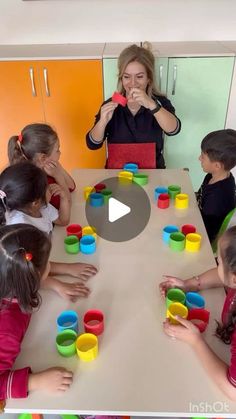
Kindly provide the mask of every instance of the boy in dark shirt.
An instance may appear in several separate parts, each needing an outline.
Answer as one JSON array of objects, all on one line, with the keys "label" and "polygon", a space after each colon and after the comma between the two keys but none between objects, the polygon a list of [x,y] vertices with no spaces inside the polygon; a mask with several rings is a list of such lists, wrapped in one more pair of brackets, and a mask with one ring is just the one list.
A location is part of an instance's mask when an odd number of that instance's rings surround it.
[{"label": "boy in dark shirt", "polygon": [[236,206],[235,185],[235,181],[233,176],[230,171],[236,164],[236,131],[231,129],[226,129],[209,133],[202,141],[201,146],[201,154],[199,158],[203,170],[207,173],[199,190],[196,195],[199,208],[211,243],[213,242],[217,234],[226,215]]}]

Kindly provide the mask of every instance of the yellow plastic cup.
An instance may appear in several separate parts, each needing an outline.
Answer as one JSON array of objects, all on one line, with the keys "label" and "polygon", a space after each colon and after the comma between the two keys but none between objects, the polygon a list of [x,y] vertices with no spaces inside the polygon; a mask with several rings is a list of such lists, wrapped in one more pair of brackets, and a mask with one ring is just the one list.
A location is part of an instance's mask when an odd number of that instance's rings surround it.
[{"label": "yellow plastic cup", "polygon": [[82,236],[89,235],[93,236],[96,240],[97,238],[96,228],[91,226],[86,226],[82,228]]},{"label": "yellow plastic cup", "polygon": [[95,359],[96,359],[98,352],[98,338],[94,334],[88,333],[84,333],[77,338],[76,343],[76,347],[77,353],[80,359],[84,361],[89,362]]},{"label": "yellow plastic cup", "polygon": [[187,307],[182,304],[178,302],[175,302],[169,305],[167,312],[167,317],[168,317],[171,324],[179,324],[179,321],[174,317],[177,315],[185,319],[186,319],[188,315],[188,311]]},{"label": "yellow plastic cup", "polygon": [[197,233],[190,233],[186,235],[186,239],[185,246],[186,250],[190,252],[195,252],[199,251],[201,243],[201,235]]},{"label": "yellow plastic cup", "polygon": [[85,200],[87,200],[90,194],[94,192],[95,192],[95,191],[94,187],[90,186],[88,186],[84,188],[84,196]]},{"label": "yellow plastic cup", "polygon": [[189,203],[189,199],[188,194],[180,193],[181,194],[177,194],[175,198],[175,207],[178,209],[184,209],[188,208]]},{"label": "yellow plastic cup", "polygon": [[123,171],[119,172],[118,176],[119,180],[123,180],[125,181],[132,182],[133,178],[133,173],[128,171]]}]

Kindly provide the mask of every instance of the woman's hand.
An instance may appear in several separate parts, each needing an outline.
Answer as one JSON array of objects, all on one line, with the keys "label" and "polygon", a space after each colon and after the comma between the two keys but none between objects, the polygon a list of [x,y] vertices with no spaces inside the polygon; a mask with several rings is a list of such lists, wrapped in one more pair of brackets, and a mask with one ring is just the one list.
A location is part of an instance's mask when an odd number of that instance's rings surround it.
[{"label": "woman's hand", "polygon": [[115,109],[117,108],[118,104],[111,101],[102,106],[100,110],[100,121],[102,121],[106,126],[111,119],[113,115]]},{"label": "woman's hand", "polygon": [[176,320],[178,320],[180,324],[181,325],[174,325],[170,323],[169,319],[166,319],[163,325],[164,332],[169,336],[174,339],[177,339],[187,343],[191,346],[195,345],[198,340],[201,339],[201,335],[199,329],[190,321],[186,320],[179,316],[176,316]]},{"label": "woman's hand", "polygon": [[151,110],[155,108],[156,107],[156,103],[152,98],[147,95],[145,91],[138,88],[132,88],[130,90],[128,98],[127,98],[129,103],[133,102],[134,103],[138,103],[139,105]]},{"label": "woman's hand", "polygon": [[73,374],[72,372],[60,367],[55,367],[43,371],[38,373],[33,373],[29,375],[28,387],[29,391],[40,390],[52,392],[60,391],[64,391],[68,390],[72,383],[73,379]]},{"label": "woman's hand", "polygon": [[162,296],[163,297],[165,298],[167,291],[171,288],[179,288],[185,291],[185,281],[183,281],[183,280],[173,276],[163,275],[163,278],[165,278],[165,281],[161,282],[159,285],[159,289]]}]

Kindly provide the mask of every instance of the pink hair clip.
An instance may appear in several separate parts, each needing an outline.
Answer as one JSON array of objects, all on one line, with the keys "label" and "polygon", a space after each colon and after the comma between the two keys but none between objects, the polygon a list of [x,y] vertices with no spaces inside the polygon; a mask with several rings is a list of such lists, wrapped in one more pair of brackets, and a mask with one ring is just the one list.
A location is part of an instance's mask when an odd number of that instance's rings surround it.
[{"label": "pink hair clip", "polygon": [[18,141],[21,143],[23,139],[23,137],[21,133],[18,135]]},{"label": "pink hair clip", "polygon": [[6,198],[6,193],[4,191],[0,190],[0,199],[2,199]]}]

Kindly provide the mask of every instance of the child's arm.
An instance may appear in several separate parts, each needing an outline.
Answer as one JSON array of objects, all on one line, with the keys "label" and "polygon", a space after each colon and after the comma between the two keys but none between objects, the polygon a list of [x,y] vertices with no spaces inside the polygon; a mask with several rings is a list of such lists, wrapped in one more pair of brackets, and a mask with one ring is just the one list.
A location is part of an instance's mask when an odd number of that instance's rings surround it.
[{"label": "child's arm", "polygon": [[74,191],[76,187],[75,182],[71,176],[69,174],[62,166],[59,162],[57,163],[63,174],[65,182],[67,186],[67,187],[70,191]]},{"label": "child's arm", "polygon": [[89,288],[85,286],[83,282],[69,283],[63,282],[51,276],[48,276],[45,280],[41,282],[42,286],[43,287],[41,288],[54,290],[56,292],[63,298],[69,301],[76,302],[79,298],[83,297],[87,297],[90,293],[90,289]]},{"label": "child's arm", "polygon": [[59,162],[49,161],[51,162],[46,163],[44,167],[45,172],[50,176],[54,178],[57,184],[63,189],[64,189],[67,195],[68,199],[71,199],[69,188],[73,190],[75,189],[75,184],[73,180],[62,167]]},{"label": "child's arm", "polygon": [[210,377],[221,391],[231,400],[236,401],[236,389],[229,381],[227,377],[228,365],[219,358],[211,349],[203,339],[197,327],[193,325],[190,321],[182,319],[181,317],[177,316],[179,321],[182,325],[171,325],[168,320],[164,324],[164,329],[165,333],[175,339],[181,340],[187,343],[191,346],[195,353],[207,372]]},{"label": "child's arm", "polygon": [[37,373],[33,373],[29,375],[28,386],[28,391],[41,390],[52,392],[61,391],[65,391],[69,388],[72,383],[73,379],[73,373],[70,371],[60,367],[55,367]]},{"label": "child's arm", "polygon": [[75,277],[81,280],[86,281],[91,277],[95,275],[98,271],[96,267],[92,265],[84,263],[66,263],[50,262],[50,274],[53,275],[69,275],[73,277]]},{"label": "child's arm", "polygon": [[60,207],[58,211],[59,217],[56,219],[52,220],[56,225],[67,226],[70,220],[71,202],[70,198],[69,200],[66,192],[65,194],[65,190],[59,186],[60,185],[54,183],[54,184],[49,185],[49,188],[51,195],[59,195],[60,197]]},{"label": "child's arm", "polygon": [[218,275],[217,268],[213,268],[197,276],[184,280],[171,276],[164,275],[165,280],[159,284],[160,294],[165,297],[166,293],[168,289],[177,287],[182,289],[186,292],[191,291],[198,291],[211,288],[223,287],[223,284]]}]

